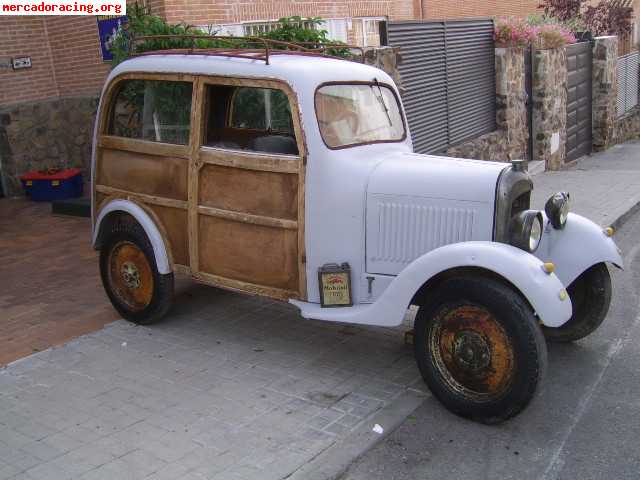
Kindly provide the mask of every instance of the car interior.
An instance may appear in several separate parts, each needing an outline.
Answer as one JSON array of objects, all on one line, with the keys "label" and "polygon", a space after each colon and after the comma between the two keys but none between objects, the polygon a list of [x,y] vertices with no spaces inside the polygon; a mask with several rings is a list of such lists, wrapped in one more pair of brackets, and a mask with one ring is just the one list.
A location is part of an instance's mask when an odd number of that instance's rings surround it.
[{"label": "car interior", "polygon": [[206,131],[204,144],[211,147],[289,155],[298,155],[298,148],[294,132],[290,106],[287,95],[281,90],[265,88],[212,85],[207,87]]}]

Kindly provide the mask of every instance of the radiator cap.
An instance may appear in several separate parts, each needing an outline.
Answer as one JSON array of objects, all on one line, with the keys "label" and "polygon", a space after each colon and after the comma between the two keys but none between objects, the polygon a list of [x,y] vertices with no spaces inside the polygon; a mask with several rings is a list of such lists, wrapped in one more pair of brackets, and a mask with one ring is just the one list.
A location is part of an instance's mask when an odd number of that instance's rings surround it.
[{"label": "radiator cap", "polygon": [[512,160],[511,162],[513,170],[513,171],[520,172],[526,172],[528,169],[528,161],[526,160]]}]

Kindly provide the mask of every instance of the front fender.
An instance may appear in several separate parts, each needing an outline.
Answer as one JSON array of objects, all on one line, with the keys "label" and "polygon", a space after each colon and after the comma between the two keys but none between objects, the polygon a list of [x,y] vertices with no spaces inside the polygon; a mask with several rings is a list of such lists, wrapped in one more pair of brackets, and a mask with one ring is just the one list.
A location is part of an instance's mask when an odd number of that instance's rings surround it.
[{"label": "front fender", "polygon": [[603,228],[586,218],[576,214],[569,214],[565,227],[561,230],[554,229],[543,213],[546,226],[538,249],[534,255],[545,262],[553,262],[556,267],[555,273],[565,286],[569,286],[578,276],[589,268],[598,263],[609,262],[620,268],[624,267],[623,262],[618,248],[613,240],[605,234]]},{"label": "front fender", "polygon": [[491,271],[505,279],[516,287],[529,302],[543,323],[551,327],[557,327],[568,321],[572,313],[571,300],[565,295],[561,295],[565,287],[555,275],[545,273],[542,268],[543,262],[534,256],[512,246],[494,242],[464,242],[441,247],[420,257],[403,269],[376,301],[372,304],[351,307],[326,309],[314,304],[292,300],[291,303],[299,307],[303,317],[338,322],[385,326],[397,326],[401,324],[407,309],[415,293],[430,279],[438,274],[455,268],[474,267]]}]

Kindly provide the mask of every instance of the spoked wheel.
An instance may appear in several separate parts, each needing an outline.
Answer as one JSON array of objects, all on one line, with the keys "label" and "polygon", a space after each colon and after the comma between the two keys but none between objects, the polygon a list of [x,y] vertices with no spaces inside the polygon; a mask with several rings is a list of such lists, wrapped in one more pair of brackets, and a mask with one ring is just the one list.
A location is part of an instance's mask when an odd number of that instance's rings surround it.
[{"label": "spoked wheel", "polygon": [[173,292],[173,273],[163,275],[158,272],[152,247],[142,227],[133,220],[113,224],[100,252],[100,269],[104,288],[114,307],[126,319],[141,324],[150,324],[160,319],[167,311],[171,305]]},{"label": "spoked wheel", "polygon": [[557,328],[543,327],[543,332],[546,338],[555,342],[571,342],[584,338],[592,333],[602,324],[609,310],[612,295],[611,276],[605,263],[595,265],[583,273],[567,288],[573,307],[573,314],[568,322]]},{"label": "spoked wheel", "polygon": [[487,423],[499,422],[518,414],[532,399],[546,367],[546,347],[542,334],[529,305],[509,287],[493,279],[469,277],[447,280],[434,292],[430,292],[429,299],[420,308],[416,317],[414,346],[417,362],[424,379],[436,397],[455,414]]}]

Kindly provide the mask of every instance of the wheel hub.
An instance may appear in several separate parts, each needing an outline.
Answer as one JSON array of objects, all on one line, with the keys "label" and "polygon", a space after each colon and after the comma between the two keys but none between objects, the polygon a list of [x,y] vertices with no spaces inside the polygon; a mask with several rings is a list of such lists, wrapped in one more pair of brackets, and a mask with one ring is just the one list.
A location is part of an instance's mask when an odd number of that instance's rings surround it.
[{"label": "wheel hub", "polygon": [[135,289],[139,288],[141,283],[140,278],[140,273],[138,269],[134,263],[130,262],[126,262],[122,264],[121,273],[124,283],[126,287],[131,289]]},{"label": "wheel hub", "polygon": [[477,373],[487,368],[491,362],[491,356],[490,347],[486,341],[479,333],[472,331],[462,331],[456,335],[453,346],[453,360],[460,368],[471,373]]}]

